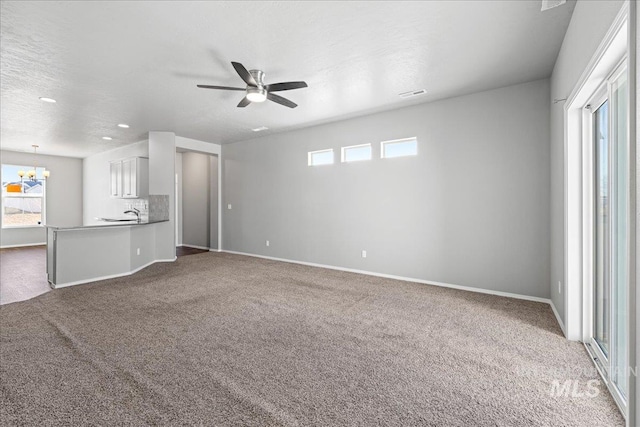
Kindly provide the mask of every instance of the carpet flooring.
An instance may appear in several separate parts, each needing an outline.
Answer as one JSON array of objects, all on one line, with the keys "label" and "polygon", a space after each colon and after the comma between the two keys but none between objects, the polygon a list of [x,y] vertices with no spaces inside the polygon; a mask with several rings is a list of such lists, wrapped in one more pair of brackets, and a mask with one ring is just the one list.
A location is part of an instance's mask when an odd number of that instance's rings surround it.
[{"label": "carpet flooring", "polygon": [[0,414],[2,425],[160,425],[323,426],[342,425],[365,426],[491,426],[555,425],[570,426],[623,425],[623,420],[601,382],[598,395],[552,395],[553,381],[575,380],[584,389],[588,380],[598,380],[582,344],[564,340],[549,305],[229,254],[206,253],[179,258],[175,263],[156,264],[132,276],[52,291],[31,300],[0,306]]}]

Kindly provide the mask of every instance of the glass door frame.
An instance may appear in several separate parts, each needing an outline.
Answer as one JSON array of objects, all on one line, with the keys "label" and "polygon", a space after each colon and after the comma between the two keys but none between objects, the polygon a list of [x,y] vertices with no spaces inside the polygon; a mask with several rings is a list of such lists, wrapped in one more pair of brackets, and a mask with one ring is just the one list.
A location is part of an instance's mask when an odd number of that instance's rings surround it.
[{"label": "glass door frame", "polygon": [[[598,146],[595,133],[596,129],[596,122],[595,118],[596,112],[609,100],[608,81],[598,89],[585,108],[587,112],[585,116],[585,124],[589,131],[585,133],[591,155],[591,177],[590,181],[591,207],[591,223],[589,227],[591,231],[590,243],[591,277],[586,283],[585,302],[585,313],[588,320],[585,330],[586,338],[585,343],[602,377],[608,380],[610,363],[610,355],[605,354],[595,337],[596,320],[594,315],[596,302],[594,297],[596,282],[596,247],[597,239],[596,224],[598,220],[596,213],[598,201],[595,196],[598,184],[597,177],[597,162],[599,158],[597,154]],[[607,169],[610,176],[611,171],[611,135],[607,130],[609,142],[607,149]],[[607,334],[611,338],[611,310],[609,310]],[[606,194],[611,195],[611,180],[609,176]],[[607,266],[611,266],[611,251],[609,247],[608,253]],[[607,123],[611,124],[611,109],[609,105]],[[611,231],[611,214],[609,213],[607,223]],[[611,301],[611,287],[609,282],[609,301]],[[609,354],[613,343],[610,344]],[[609,207],[611,202],[609,197]]]},{"label": "glass door frame", "polygon": [[[629,379],[627,375],[627,396],[623,395],[612,379],[617,344],[613,328],[615,323],[613,304],[615,296],[614,275],[614,245],[611,237],[606,243],[609,247],[608,253],[609,293],[608,297],[610,307],[608,315],[609,354],[605,355],[594,337],[594,289],[596,277],[596,201],[596,153],[597,145],[595,139],[595,113],[605,102],[609,101],[608,116],[608,193],[610,210],[608,214],[609,235],[614,236],[614,219],[617,193],[614,189],[615,177],[615,164],[616,142],[614,110],[612,103],[612,88],[617,79],[627,72],[627,62],[625,56],[590,98],[583,110],[582,124],[584,139],[583,161],[587,168],[583,196],[584,206],[591,206],[584,214],[584,261],[589,264],[584,270],[583,303],[583,342],[603,380],[617,404],[625,416],[628,412],[628,397]],[[629,237],[627,236],[627,249],[630,244]],[[627,107],[627,117],[630,112]]]}]

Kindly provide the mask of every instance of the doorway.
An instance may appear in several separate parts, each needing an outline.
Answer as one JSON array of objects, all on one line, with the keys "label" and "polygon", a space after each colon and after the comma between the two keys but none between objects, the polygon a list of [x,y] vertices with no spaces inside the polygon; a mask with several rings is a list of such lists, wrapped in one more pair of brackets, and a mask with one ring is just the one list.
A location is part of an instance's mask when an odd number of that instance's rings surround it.
[{"label": "doorway", "polygon": [[212,250],[218,250],[218,193],[219,189],[218,156],[189,150],[179,149],[176,154],[176,178],[175,182],[176,206],[176,244],[179,249],[177,253],[187,255]]}]

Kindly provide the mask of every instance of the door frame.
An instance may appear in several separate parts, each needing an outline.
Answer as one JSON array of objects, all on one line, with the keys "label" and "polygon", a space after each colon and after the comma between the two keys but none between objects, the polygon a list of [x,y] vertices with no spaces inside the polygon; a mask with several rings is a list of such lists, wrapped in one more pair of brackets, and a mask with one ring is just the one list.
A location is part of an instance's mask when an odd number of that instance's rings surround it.
[{"label": "door frame", "polygon": [[[609,100],[609,78],[596,90],[583,109],[583,123],[584,153],[583,157],[584,165],[584,189],[583,193],[584,207],[583,222],[584,220],[583,242],[585,255],[584,259],[583,313],[583,340],[603,378],[609,377],[610,355],[605,355],[600,346],[593,337],[594,333],[595,320],[593,316],[593,286],[595,282],[596,265],[594,261],[596,253],[596,232],[595,228],[597,219],[594,213],[596,208],[595,190],[596,184],[596,144],[594,138],[594,122],[593,117],[595,113],[603,104]],[[608,160],[609,173],[611,173],[611,156]],[[612,337],[611,330],[611,318],[609,324],[609,336]],[[611,109],[610,107],[608,123],[611,123]],[[611,266],[611,251],[609,253],[609,266]],[[612,220],[609,216],[609,226]],[[619,64],[615,70],[619,70]],[[611,294],[608,299],[611,301]],[[606,363],[601,362],[606,359]]]},{"label": "door frame", "polygon": [[[585,326],[591,321],[583,309],[585,301],[585,284],[591,273],[589,240],[592,204],[586,189],[588,183],[591,153],[584,146],[584,135],[588,130],[584,115],[584,108],[593,95],[603,84],[624,57],[633,57],[630,52],[629,3],[625,2],[595,53],[566,101],[564,108],[564,264],[565,292],[564,296],[565,316],[565,334],[568,339],[585,342]],[[620,408],[624,415],[635,416],[635,376],[630,376],[629,381],[628,408]],[[630,314],[628,341],[629,345],[629,364],[635,364],[635,330],[634,315]],[[636,302],[631,300],[635,294],[634,284],[630,282],[629,297],[629,313],[634,313]],[[634,172],[634,158],[630,158],[631,190],[635,189]],[[635,271],[634,259],[630,266],[631,272]],[[630,232],[634,233],[632,221]],[[632,157],[635,151],[629,150]],[[636,202],[632,195],[631,203]],[[634,99],[630,96],[630,103]],[[635,234],[629,238],[634,239]]]},{"label": "door frame", "polygon": [[175,148],[177,152],[194,152],[216,157],[218,162],[217,179],[218,183],[217,188],[217,212],[218,216],[217,221],[217,249],[210,249],[210,251],[218,252],[222,252],[223,236],[223,221],[222,217],[223,211],[222,207],[223,193],[223,167],[224,163],[220,145],[183,137],[176,136]]},{"label": "door frame", "polygon": [[[626,401],[611,377],[614,373],[610,370],[617,355],[617,334],[613,333],[616,322],[613,309],[616,300],[615,273],[615,249],[611,239],[606,243],[610,245],[608,253],[610,286],[608,295],[610,307],[608,323],[609,347],[609,354],[605,355],[594,337],[595,320],[593,316],[594,307],[593,290],[596,268],[595,262],[596,248],[596,200],[594,196],[597,184],[596,177],[597,146],[594,133],[595,129],[594,114],[605,102],[609,101],[608,122],[610,126],[608,130],[610,143],[608,149],[609,189],[608,193],[610,210],[608,220],[611,237],[615,232],[616,219],[615,210],[620,195],[615,189],[617,140],[615,121],[615,109],[612,103],[613,84],[625,73],[629,72],[626,54],[608,75],[600,87],[596,90],[583,109],[584,171],[583,191],[584,205],[584,253],[583,320],[583,341],[598,370],[614,399],[624,414],[628,413],[630,397],[629,390],[631,386],[632,378],[628,379]],[[626,253],[630,254],[631,239],[627,236]],[[631,224],[630,212],[626,212],[626,223]],[[629,332],[632,327],[630,318],[628,325]],[[627,345],[631,345],[629,336],[627,336]],[[628,364],[632,361],[627,353]],[[629,134],[625,140],[629,144]],[[629,199],[627,205],[631,207]],[[628,198],[629,194],[623,196]]]}]

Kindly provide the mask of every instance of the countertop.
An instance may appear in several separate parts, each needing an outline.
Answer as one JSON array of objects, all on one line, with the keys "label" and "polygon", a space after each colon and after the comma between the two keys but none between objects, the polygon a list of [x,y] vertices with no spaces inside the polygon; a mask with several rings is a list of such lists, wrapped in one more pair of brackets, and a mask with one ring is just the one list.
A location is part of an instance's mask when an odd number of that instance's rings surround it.
[{"label": "countertop", "polygon": [[127,221],[121,221],[113,222],[96,219],[93,221],[75,225],[66,225],[60,226],[52,224],[43,224],[44,227],[56,230],[67,230],[90,229],[100,228],[117,227],[125,227],[145,225],[163,222],[167,222],[169,219],[157,220],[153,220],[143,219],[139,221],[134,219]]}]

